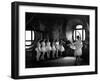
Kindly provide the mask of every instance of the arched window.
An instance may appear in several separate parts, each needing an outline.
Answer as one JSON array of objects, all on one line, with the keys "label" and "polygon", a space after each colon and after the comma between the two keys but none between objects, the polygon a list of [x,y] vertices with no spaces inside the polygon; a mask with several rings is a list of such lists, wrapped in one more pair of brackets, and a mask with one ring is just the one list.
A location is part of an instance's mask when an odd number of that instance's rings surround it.
[{"label": "arched window", "polygon": [[33,39],[34,41],[34,31],[30,30],[26,30],[25,34],[26,32],[25,36],[26,34],[25,39],[25,45],[27,46],[31,46],[32,44]]},{"label": "arched window", "polygon": [[73,39],[74,41],[77,40],[77,36],[79,36],[83,42],[85,39],[85,28],[84,30],[83,25],[76,25],[76,26],[73,32]]}]

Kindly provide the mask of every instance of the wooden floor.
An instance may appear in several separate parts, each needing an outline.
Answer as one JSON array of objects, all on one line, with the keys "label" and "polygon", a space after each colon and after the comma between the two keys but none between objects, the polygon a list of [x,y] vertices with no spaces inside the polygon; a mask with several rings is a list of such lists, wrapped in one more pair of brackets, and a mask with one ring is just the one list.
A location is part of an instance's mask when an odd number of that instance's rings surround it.
[{"label": "wooden floor", "polygon": [[[26,68],[34,68],[47,67],[54,67],[67,66],[76,66],[75,62],[76,58],[74,57],[63,57],[61,58],[55,59],[42,61],[42,60],[38,62],[33,62],[32,65],[31,65]],[[87,64],[83,62],[81,58],[78,65],[85,65]]]}]

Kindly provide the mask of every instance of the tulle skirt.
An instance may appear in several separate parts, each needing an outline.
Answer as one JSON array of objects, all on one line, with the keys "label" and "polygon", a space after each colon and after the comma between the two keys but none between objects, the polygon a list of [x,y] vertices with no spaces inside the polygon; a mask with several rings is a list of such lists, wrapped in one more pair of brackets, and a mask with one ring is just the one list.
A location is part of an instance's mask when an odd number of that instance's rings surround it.
[{"label": "tulle skirt", "polygon": [[74,55],[75,56],[81,56],[82,54],[82,49],[80,48],[81,49],[76,49]]}]

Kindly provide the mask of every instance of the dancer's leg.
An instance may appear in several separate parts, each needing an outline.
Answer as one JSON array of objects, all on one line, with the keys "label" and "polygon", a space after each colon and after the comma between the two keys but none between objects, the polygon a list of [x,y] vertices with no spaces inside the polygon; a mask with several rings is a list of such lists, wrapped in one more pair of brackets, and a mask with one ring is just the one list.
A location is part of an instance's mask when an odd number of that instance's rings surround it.
[{"label": "dancer's leg", "polygon": [[43,61],[44,59],[45,51],[44,53],[43,51],[41,58]]},{"label": "dancer's leg", "polygon": [[36,59],[37,61],[41,60],[39,59],[41,54],[40,52],[37,52]]}]

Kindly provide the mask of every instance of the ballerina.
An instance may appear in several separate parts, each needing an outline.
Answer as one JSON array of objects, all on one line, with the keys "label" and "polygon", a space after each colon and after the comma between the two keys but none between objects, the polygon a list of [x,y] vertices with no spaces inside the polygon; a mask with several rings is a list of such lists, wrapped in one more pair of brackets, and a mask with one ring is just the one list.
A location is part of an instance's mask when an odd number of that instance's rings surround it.
[{"label": "ballerina", "polygon": [[42,44],[41,50],[42,54],[41,59],[44,60],[44,57],[47,50],[46,49],[45,41],[46,40],[42,41],[41,45]]},{"label": "ballerina", "polygon": [[74,44],[75,48],[75,52],[74,55],[76,58],[75,64],[79,64],[80,58],[81,55],[82,57],[82,49],[83,45],[80,37],[78,36],[77,35],[77,39]]},{"label": "ballerina", "polygon": [[53,40],[52,47],[52,57],[55,58],[56,51],[55,42]]},{"label": "ballerina", "polygon": [[46,44],[47,44],[46,47],[47,54],[47,58],[50,58],[50,53],[52,49],[50,45],[52,44],[49,42],[49,39]]},{"label": "ballerina", "polygon": [[39,61],[40,60],[41,50],[41,45],[39,41],[37,44],[37,48],[36,46],[35,51],[37,52],[36,56],[36,60]]},{"label": "ballerina", "polygon": [[56,41],[55,45],[56,47],[56,57],[60,56],[58,54],[58,52],[60,48],[59,41]]},{"label": "ballerina", "polygon": [[63,45],[61,40],[60,49],[59,48],[60,52],[61,56],[63,54],[61,53],[65,51],[65,49]]},{"label": "ballerina", "polygon": [[77,36],[77,40],[75,42],[70,44],[70,48],[73,49],[74,49],[74,55],[76,59],[75,61],[75,65],[78,64],[79,64],[80,58],[80,57],[82,54],[82,49],[83,45],[81,39],[81,37],[79,36]]}]

